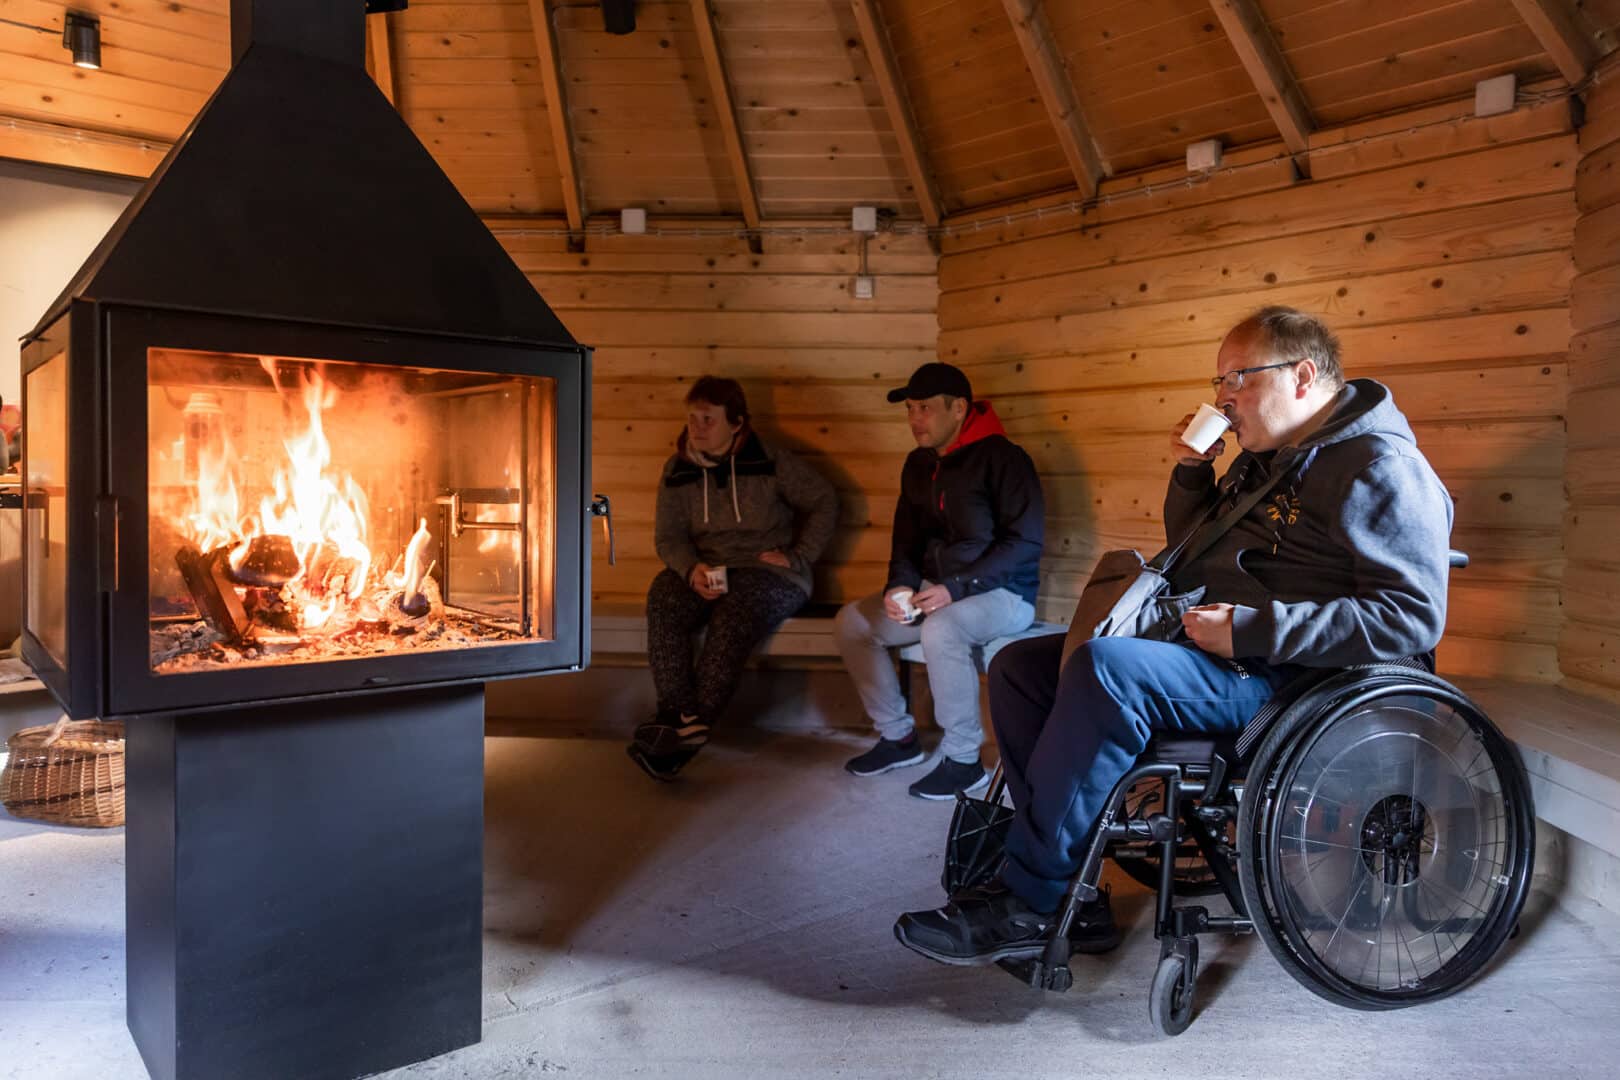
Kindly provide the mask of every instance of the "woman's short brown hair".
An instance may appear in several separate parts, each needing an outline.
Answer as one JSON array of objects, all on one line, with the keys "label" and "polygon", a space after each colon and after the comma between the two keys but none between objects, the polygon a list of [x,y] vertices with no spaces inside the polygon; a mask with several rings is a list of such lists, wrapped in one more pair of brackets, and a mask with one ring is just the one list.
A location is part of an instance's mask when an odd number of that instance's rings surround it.
[{"label": "woman's short brown hair", "polygon": [[727,422],[734,425],[743,422],[750,418],[745,394],[740,384],[733,379],[704,374],[693,385],[684,399],[687,405],[698,403],[724,408]]}]

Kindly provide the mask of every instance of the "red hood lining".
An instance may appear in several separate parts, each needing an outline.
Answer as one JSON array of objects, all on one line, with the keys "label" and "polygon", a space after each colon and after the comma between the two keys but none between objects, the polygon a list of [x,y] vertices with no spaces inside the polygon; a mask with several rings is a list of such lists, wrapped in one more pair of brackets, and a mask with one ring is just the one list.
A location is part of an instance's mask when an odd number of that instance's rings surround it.
[{"label": "red hood lining", "polygon": [[973,403],[956,439],[942,451],[941,456],[947,455],[967,445],[995,435],[1006,435],[1005,429],[989,401],[981,400]]}]

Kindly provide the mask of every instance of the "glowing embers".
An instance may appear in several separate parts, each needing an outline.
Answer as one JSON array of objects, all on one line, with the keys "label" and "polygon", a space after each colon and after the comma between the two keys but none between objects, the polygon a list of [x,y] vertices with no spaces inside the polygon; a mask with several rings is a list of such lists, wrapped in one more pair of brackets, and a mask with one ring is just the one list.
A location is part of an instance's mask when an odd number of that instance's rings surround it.
[{"label": "glowing embers", "polygon": [[166,673],[253,662],[304,661],[465,646],[517,639],[517,626],[444,604],[444,544],[427,523],[440,520],[436,466],[442,467],[446,400],[419,371],[217,355],[210,358],[211,389],[166,390],[153,402],[152,597],[151,660],[155,671]]}]

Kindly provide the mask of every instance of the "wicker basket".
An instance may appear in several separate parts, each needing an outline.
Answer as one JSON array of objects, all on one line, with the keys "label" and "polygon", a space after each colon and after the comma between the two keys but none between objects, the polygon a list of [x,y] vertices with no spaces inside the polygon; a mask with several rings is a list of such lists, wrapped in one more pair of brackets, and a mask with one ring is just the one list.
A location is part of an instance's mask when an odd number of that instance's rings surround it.
[{"label": "wicker basket", "polygon": [[28,728],[13,734],[7,741],[9,759],[0,777],[0,802],[13,816],[72,826],[111,827],[125,824],[125,742],[122,722],[70,721],[64,718],[53,725]]}]

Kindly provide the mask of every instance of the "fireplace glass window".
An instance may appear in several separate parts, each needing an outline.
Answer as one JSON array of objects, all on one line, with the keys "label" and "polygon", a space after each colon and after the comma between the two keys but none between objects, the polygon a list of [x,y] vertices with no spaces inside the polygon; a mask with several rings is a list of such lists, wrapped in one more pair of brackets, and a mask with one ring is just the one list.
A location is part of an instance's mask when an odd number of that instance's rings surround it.
[{"label": "fireplace glass window", "polygon": [[550,640],[553,634],[556,386],[549,378],[153,347],[147,354],[150,666],[159,675]]},{"label": "fireplace glass window", "polygon": [[68,353],[58,350],[27,375],[27,412],[24,420],[27,476],[25,502],[25,559],[37,587],[27,589],[26,625],[57,664],[65,669],[69,661],[66,610],[68,563],[66,552],[67,535]]}]

